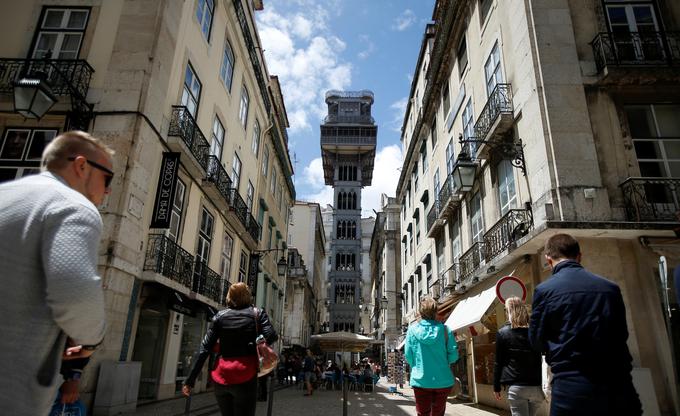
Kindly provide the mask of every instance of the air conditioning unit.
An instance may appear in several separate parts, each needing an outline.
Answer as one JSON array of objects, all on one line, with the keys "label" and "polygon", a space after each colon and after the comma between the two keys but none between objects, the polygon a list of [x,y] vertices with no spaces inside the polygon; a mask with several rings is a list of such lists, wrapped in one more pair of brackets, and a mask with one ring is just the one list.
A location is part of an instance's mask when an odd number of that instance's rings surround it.
[{"label": "air conditioning unit", "polygon": [[452,269],[445,272],[444,277],[446,282],[446,286],[449,287],[453,286],[456,282],[458,277],[455,269]]}]

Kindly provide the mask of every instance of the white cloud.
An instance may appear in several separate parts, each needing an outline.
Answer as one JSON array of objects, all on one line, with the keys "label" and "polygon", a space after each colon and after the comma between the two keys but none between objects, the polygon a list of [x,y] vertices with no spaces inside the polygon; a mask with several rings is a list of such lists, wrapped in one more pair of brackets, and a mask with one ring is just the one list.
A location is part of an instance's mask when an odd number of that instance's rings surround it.
[{"label": "white cloud", "polygon": [[[375,157],[373,177],[371,186],[364,188],[362,192],[362,217],[375,216],[373,210],[380,211],[380,197],[383,192],[392,197],[396,194],[396,188],[403,161],[400,146],[395,144],[378,150]],[[308,193],[300,195],[300,199],[317,202],[324,206],[328,204],[333,205],[333,188],[324,184],[322,158],[315,158],[304,168],[300,179],[306,186],[299,188],[308,190]]]},{"label": "white cloud", "polygon": [[413,11],[407,8],[402,14],[395,18],[392,27],[392,29],[399,31],[403,31],[412,25],[417,21],[417,17]]},{"label": "white cloud", "polygon": [[390,105],[390,108],[393,112],[393,117],[387,124],[389,129],[396,132],[401,133],[401,128],[403,124],[404,117],[408,101],[408,97],[403,97]]},{"label": "white cloud", "polygon": [[364,188],[362,192],[362,217],[375,216],[373,210],[380,211],[380,197],[382,193],[386,194],[393,197],[396,195],[396,190],[401,168],[403,163],[401,148],[396,143],[378,150],[375,158],[373,178],[371,186]]},{"label": "white cloud", "polygon": [[328,25],[330,3],[319,4],[304,0],[298,0],[296,4],[305,9],[303,14],[297,10],[280,14],[274,6],[270,6],[256,15],[265,56],[270,74],[278,75],[282,88],[290,123],[290,133],[311,129],[315,125],[319,124],[326,111],[324,100],[325,91],[329,89],[347,89],[351,83],[353,65],[342,60],[339,54],[346,49],[346,44],[340,38],[329,32]]},{"label": "white cloud", "polygon": [[365,35],[359,35],[360,43],[365,46],[365,48],[360,52],[359,52],[357,56],[361,59],[365,59],[372,54],[375,50],[375,45],[371,40],[369,36]]}]

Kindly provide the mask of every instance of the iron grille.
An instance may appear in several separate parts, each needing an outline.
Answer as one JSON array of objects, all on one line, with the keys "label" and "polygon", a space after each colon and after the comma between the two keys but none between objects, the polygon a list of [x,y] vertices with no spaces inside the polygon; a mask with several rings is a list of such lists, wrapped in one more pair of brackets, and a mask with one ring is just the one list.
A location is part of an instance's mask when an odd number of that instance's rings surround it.
[{"label": "iron grille", "polygon": [[13,83],[25,76],[44,76],[52,91],[56,95],[68,95],[76,93],[83,101],[87,94],[91,78],[94,70],[86,60],[46,59],[20,59],[0,58],[0,93],[9,94],[13,93]]},{"label": "iron grille", "polygon": [[680,178],[646,178],[637,177],[626,179],[620,186],[623,192],[624,202],[628,220],[638,222],[671,221],[678,221],[677,216],[680,211]]},{"label": "iron grille", "polygon": [[597,67],[600,71],[607,66],[639,66],[670,65],[677,64],[680,60],[680,32],[636,32],[618,33],[600,32],[591,43]]},{"label": "iron grille", "polygon": [[531,210],[527,209],[513,209],[508,211],[505,215],[484,234],[484,243],[485,259],[487,262],[499,255],[519,239],[527,234],[533,225],[533,219]]},{"label": "iron grille", "polygon": [[189,111],[185,106],[173,106],[168,132],[168,136],[173,136],[180,137],[189,149],[191,153],[203,169],[207,171],[208,166],[209,144],[205,137],[198,127],[193,117]]},{"label": "iron grille", "polygon": [[462,281],[473,275],[473,274],[480,266],[484,257],[484,242],[480,241],[481,242],[476,242],[460,257],[459,262],[460,280]]},{"label": "iron grille", "polygon": [[149,270],[162,275],[187,287],[191,286],[192,280],[193,256],[191,255],[168,237],[163,234],[149,234],[148,245],[145,258],[144,270]]},{"label": "iron grille", "polygon": [[213,300],[219,303],[223,303],[220,298],[222,291],[222,280],[219,274],[208,267],[204,262],[197,258],[195,263],[193,280],[191,290]]},{"label": "iron grille", "polygon": [[213,155],[209,155],[208,157],[206,181],[214,184],[220,194],[227,203],[229,199],[229,191],[232,187],[232,182],[223,166],[218,158]]},{"label": "iron grille", "polygon": [[236,216],[244,227],[248,228],[248,207],[246,203],[239,194],[237,189],[233,188],[229,190],[229,197],[228,202],[230,206],[230,210],[234,212]]},{"label": "iron grille", "polygon": [[474,126],[474,134],[477,139],[482,140],[486,140],[488,134],[495,122],[501,114],[508,114],[512,115],[513,111],[512,95],[511,84],[497,84],[489,97]]}]

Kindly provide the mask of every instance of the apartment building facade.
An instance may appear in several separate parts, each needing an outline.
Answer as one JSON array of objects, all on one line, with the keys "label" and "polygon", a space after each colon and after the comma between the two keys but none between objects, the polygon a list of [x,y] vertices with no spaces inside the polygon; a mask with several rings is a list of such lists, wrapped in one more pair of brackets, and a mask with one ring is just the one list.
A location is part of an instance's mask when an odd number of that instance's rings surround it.
[{"label": "apartment building facade", "polygon": [[[136,386],[139,401],[175,397],[189,371],[192,357],[212,315],[225,306],[225,295],[231,282],[247,281],[254,289],[264,274],[271,276],[269,296],[257,289],[258,304],[267,309],[280,330],[284,277],[276,273],[276,262],[263,262],[260,272],[248,273],[258,250],[284,247],[286,233],[288,208],[295,197],[287,146],[285,108],[276,77],[270,78],[262,55],[253,14],[264,6],[261,1],[224,1],[197,0],[185,2],[79,0],[75,2],[47,1],[3,2],[2,24],[3,43],[0,47],[0,122],[3,131],[0,142],[0,177],[6,181],[36,172],[43,147],[64,130],[79,128],[99,137],[116,150],[112,188],[101,209],[105,229],[100,244],[99,270],[103,279],[108,323],[107,334],[81,381],[82,397],[91,408],[94,401],[101,412],[116,411],[135,404],[117,402],[113,391],[98,391],[98,377],[105,382],[114,378],[123,386]],[[49,99],[38,118],[13,98],[21,79],[37,79],[41,93]],[[205,389],[208,381],[205,373],[197,384],[198,391]]]},{"label": "apartment building facade", "polygon": [[499,405],[492,397],[493,360],[495,332],[507,319],[493,292],[496,282],[505,275],[520,277],[526,287],[529,305],[535,286],[551,276],[542,255],[542,247],[549,236],[559,232],[571,233],[581,242],[584,266],[620,285],[627,309],[630,348],[634,362],[633,378],[648,413],[676,414],[678,406],[678,375],[672,362],[677,362],[678,305],[660,293],[677,290],[660,279],[660,259],[668,264],[668,272],[680,262],[677,229],[679,224],[677,136],[680,89],[678,35],[674,32],[680,22],[680,5],[671,1],[541,1],[531,2],[487,0],[449,1],[436,1],[432,24],[427,26],[415,71],[401,136],[405,157],[396,197],[401,205],[402,269],[405,315],[410,322],[416,319],[419,297],[431,293],[440,302],[440,318],[455,328],[461,357],[456,370],[463,383],[463,393],[486,405]]}]

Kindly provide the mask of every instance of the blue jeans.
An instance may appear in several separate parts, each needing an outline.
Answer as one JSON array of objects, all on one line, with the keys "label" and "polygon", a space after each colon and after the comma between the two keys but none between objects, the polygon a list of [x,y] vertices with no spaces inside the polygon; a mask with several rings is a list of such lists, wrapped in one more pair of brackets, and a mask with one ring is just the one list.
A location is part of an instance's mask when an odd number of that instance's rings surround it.
[{"label": "blue jeans", "polygon": [[511,385],[508,389],[508,400],[512,416],[534,416],[539,408],[545,401],[545,397],[541,387],[539,386],[529,386]]}]

